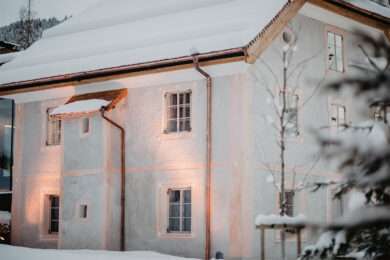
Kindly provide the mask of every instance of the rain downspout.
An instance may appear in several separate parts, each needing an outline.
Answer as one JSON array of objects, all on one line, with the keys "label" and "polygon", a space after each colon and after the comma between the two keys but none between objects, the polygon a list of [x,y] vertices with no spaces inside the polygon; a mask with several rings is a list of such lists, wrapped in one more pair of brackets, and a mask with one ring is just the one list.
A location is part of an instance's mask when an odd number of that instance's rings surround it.
[{"label": "rain downspout", "polygon": [[211,203],[210,197],[211,169],[211,88],[212,84],[210,75],[203,70],[199,67],[199,61],[197,56],[193,56],[193,61],[195,69],[204,76],[207,80],[207,115],[206,138],[206,147],[207,145],[206,156],[207,159],[206,164],[206,239],[205,256],[205,260],[210,260],[210,225]]},{"label": "rain downspout", "polygon": [[110,119],[103,114],[107,111],[107,107],[102,107],[100,110],[102,118],[103,118],[116,127],[121,130],[121,219],[120,240],[120,250],[124,252],[125,232],[124,233],[125,226],[124,222],[125,220],[125,132],[124,128]]}]

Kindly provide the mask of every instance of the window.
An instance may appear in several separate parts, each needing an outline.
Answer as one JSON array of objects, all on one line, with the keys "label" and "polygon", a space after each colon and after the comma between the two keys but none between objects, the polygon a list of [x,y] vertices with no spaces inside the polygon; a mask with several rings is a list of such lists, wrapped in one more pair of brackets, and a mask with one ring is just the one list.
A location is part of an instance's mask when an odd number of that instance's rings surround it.
[{"label": "window", "polygon": [[285,27],[285,28],[282,33],[281,36],[282,43],[285,45],[290,45],[290,46],[294,43],[295,39],[295,36],[293,32],[290,27]]},{"label": "window", "polygon": [[59,196],[55,195],[50,195],[48,196],[49,202],[49,228],[48,233],[51,234],[57,234],[59,230]]},{"label": "window", "polygon": [[166,93],[166,127],[163,133],[174,133],[178,132],[191,131],[191,91],[189,90],[184,92],[174,92]]},{"label": "window", "polygon": [[[286,136],[298,136],[299,134],[298,117],[298,102],[299,100],[298,95],[288,92],[285,93],[286,104],[286,108],[285,112],[283,125],[287,126],[286,127],[285,132]],[[279,103],[282,107],[283,105],[283,93],[282,90],[279,94]]]},{"label": "window", "polygon": [[387,123],[388,122],[390,117],[389,116],[390,111],[389,107],[385,106],[384,107],[374,106],[376,107],[372,107],[372,117],[374,121],[379,122],[383,122]]},{"label": "window", "polygon": [[74,203],[74,221],[77,222],[87,222],[89,217],[89,200],[75,200]]},{"label": "window", "polygon": [[178,189],[168,189],[168,222],[167,233],[177,232],[184,233],[191,233],[191,189],[189,186],[188,188]]},{"label": "window", "polygon": [[51,111],[55,108],[50,108],[48,109],[47,110],[47,136],[46,145],[59,145],[61,141],[61,119],[57,118],[59,117],[54,117],[50,116]]},{"label": "window", "polygon": [[81,120],[81,132],[84,134],[89,132],[89,117],[83,117]]},{"label": "window", "polygon": [[333,26],[327,25],[325,27],[326,51],[326,58],[327,70],[331,72],[335,72],[337,74],[342,74],[347,73],[346,50],[346,39],[347,35],[343,30]]},{"label": "window", "polygon": [[[290,190],[286,190],[284,191],[285,205],[285,215],[292,217],[294,216],[294,191]],[[286,229],[286,233],[290,234],[294,234],[295,232],[295,230],[293,228],[292,230]]]},{"label": "window", "polygon": [[345,129],[344,128],[346,124],[346,108],[344,105],[336,104],[331,104],[331,129],[333,132],[337,132],[343,129]]}]

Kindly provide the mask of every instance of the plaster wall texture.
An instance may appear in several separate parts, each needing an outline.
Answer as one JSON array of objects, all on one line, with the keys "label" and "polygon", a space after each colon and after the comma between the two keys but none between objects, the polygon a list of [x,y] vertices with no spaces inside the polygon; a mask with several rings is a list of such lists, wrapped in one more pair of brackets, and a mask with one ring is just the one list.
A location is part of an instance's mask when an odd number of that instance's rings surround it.
[{"label": "plaster wall texture", "polygon": [[[61,234],[60,245],[62,249],[86,248],[87,249],[105,249],[105,222],[106,210],[104,206],[106,198],[104,190],[106,183],[105,178],[107,171],[104,167],[106,159],[105,154],[105,140],[104,125],[100,115],[90,116],[90,123],[89,127],[90,133],[87,137],[80,137],[80,117],[65,119],[64,122],[63,150],[64,164],[64,175],[62,181]],[[87,219],[79,221],[77,219],[78,201],[83,201],[87,202]]]},{"label": "plaster wall texture", "polygon": [[[206,85],[205,80],[180,81],[167,84],[145,86],[123,85],[129,89],[127,97],[106,115],[126,128],[126,250],[150,250],[177,255],[202,258],[204,254],[205,238],[205,177]],[[273,185],[265,181],[269,174],[264,164],[276,165],[280,154],[276,144],[277,132],[264,121],[264,114],[276,119],[266,101],[265,80],[272,92],[276,94],[276,84],[272,75],[259,59],[247,72],[217,77],[213,77],[212,116],[212,181],[211,252],[222,251],[227,259],[258,259],[260,254],[259,231],[254,228],[254,221],[257,214],[276,214],[277,196]],[[91,137],[79,139],[79,118],[66,119],[63,144],[62,209],[60,248],[70,248],[119,249],[120,205],[120,132],[97,116],[91,117]],[[308,100],[301,110],[303,130],[301,139],[289,141],[286,153],[287,179],[290,183],[294,178],[292,168],[297,168],[296,181],[307,181],[334,177],[337,169],[327,161],[319,160],[315,165],[317,148],[315,137],[310,134],[310,127],[317,128],[329,125],[328,93],[320,90],[310,97],[316,86],[326,72],[324,23],[298,14],[289,25],[296,33],[299,49],[294,55],[291,66],[314,55],[303,71],[298,83],[299,70],[291,78],[288,86],[302,90],[302,101]],[[43,150],[39,138],[42,132],[42,105],[39,101],[24,104],[23,150],[22,177],[51,176],[45,181],[35,182],[28,179],[20,187],[20,224],[25,232],[20,239],[20,244],[35,247],[56,247],[56,241],[45,242],[37,240],[37,229],[38,221],[35,216],[39,209],[30,209],[32,198],[39,196],[40,185],[59,186],[61,149]],[[165,236],[161,219],[166,218],[160,202],[164,196],[163,187],[189,186],[193,191],[193,234],[189,237],[177,239]],[[192,129],[190,133],[164,135],[164,94],[169,91],[192,90]],[[312,219],[326,221],[329,213],[328,191],[324,190],[315,193],[297,194],[296,213],[302,212]],[[282,75],[281,42],[279,36],[261,57],[277,75]],[[350,108],[350,120],[355,122],[367,119],[369,115],[361,100],[352,100],[349,92],[335,97],[348,99]],[[362,62],[363,57],[357,46],[360,36],[347,30],[347,61]],[[89,222],[74,223],[74,201],[80,199],[89,200]],[[267,259],[280,259],[279,243],[274,231],[268,231],[266,245]],[[304,238],[308,243],[314,243],[319,234],[307,231]],[[295,243],[287,242],[287,251],[290,258],[294,258],[296,253]],[[334,75],[327,75],[325,82],[339,78]],[[47,166],[49,162],[53,162],[54,169]],[[313,167],[306,180],[305,174]],[[349,74],[356,73],[349,67]]]}]

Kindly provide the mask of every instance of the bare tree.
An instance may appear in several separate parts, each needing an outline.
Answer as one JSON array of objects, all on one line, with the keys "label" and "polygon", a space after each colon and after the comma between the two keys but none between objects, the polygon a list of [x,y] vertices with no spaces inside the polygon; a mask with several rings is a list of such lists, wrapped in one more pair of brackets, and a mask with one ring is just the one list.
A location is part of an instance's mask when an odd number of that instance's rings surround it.
[{"label": "bare tree", "polygon": [[[265,164],[272,176],[272,181],[279,194],[280,201],[279,204],[279,216],[285,216],[287,208],[285,179],[286,177],[286,160],[287,138],[295,134],[299,134],[298,118],[298,114],[304,105],[313,97],[324,81],[326,73],[316,85],[310,96],[299,105],[298,100],[293,100],[296,93],[292,92],[288,87],[293,75],[297,81],[292,84],[298,87],[302,75],[308,63],[322,53],[323,49],[318,50],[316,53],[291,66],[292,59],[294,54],[298,49],[296,41],[284,45],[282,49],[281,58],[283,69],[281,81],[277,74],[261,57],[260,60],[266,71],[273,77],[273,80],[278,87],[276,95],[272,90],[265,76],[261,70],[257,70],[261,78],[254,74],[254,78],[264,86],[269,97],[268,102],[276,116],[277,120],[275,123],[269,115],[263,115],[268,123],[276,130],[278,136],[276,142],[280,152],[279,156],[280,178],[280,185],[275,182],[275,171],[266,162]],[[281,250],[282,258],[286,260],[285,244],[286,234],[283,228],[280,233],[281,237]],[[293,170],[293,185],[291,191],[294,193],[303,188],[303,184],[295,186],[295,170]],[[305,175],[304,182],[312,169],[318,161],[319,157],[313,160],[313,164]],[[292,109],[291,104],[295,102],[296,107]]]},{"label": "bare tree", "polygon": [[35,27],[34,20],[36,13],[33,9],[33,0],[27,0],[26,4],[20,8],[19,14],[20,20],[18,34],[18,42],[24,50],[31,46],[33,42],[35,42],[38,37],[38,33]]}]

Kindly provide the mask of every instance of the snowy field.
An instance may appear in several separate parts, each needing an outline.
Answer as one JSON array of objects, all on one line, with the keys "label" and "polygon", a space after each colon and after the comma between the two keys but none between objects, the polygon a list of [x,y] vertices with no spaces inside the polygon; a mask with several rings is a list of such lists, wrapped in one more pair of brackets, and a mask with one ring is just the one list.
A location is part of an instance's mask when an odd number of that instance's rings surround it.
[{"label": "snowy field", "polygon": [[171,256],[147,251],[132,251],[125,252],[93,250],[64,250],[42,249],[35,249],[5,245],[0,245],[0,260],[26,260],[24,259],[32,260],[184,260],[198,260],[195,259]]}]

